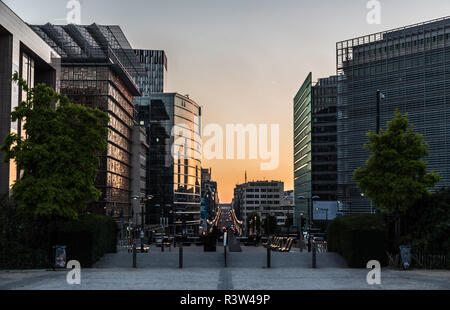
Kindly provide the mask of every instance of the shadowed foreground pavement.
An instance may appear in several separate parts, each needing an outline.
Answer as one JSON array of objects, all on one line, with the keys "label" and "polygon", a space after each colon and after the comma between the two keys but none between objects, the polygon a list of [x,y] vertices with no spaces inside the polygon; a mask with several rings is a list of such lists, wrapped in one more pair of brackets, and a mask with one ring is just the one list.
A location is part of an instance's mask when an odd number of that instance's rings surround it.
[{"label": "shadowed foreground pavement", "polygon": [[178,248],[161,253],[160,249],[152,248],[149,254],[137,254],[137,269],[130,268],[132,263],[132,255],[125,252],[107,255],[92,268],[81,270],[81,285],[68,285],[66,281],[67,271],[0,271],[0,289],[47,290],[217,290],[328,290],[332,289],[343,290],[398,290],[450,290],[450,271],[438,271],[420,270],[406,271],[383,269],[381,275],[382,284],[373,286],[366,284],[367,269],[348,269],[342,258],[334,253],[317,253],[317,269],[311,269],[311,254],[296,251],[288,253],[272,253],[271,268],[267,270],[265,249],[261,248],[243,247],[243,253],[228,253],[228,268],[224,268],[224,257],[223,248],[218,247],[216,253],[203,253],[200,247],[185,248],[183,269],[178,269]]}]

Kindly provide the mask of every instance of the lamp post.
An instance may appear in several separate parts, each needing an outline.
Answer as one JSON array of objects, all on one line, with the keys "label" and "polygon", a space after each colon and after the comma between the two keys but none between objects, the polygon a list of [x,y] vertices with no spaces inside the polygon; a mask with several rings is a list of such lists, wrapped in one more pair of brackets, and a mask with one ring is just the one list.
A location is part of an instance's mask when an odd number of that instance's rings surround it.
[{"label": "lamp post", "polygon": [[137,201],[138,200],[140,201],[141,209],[141,253],[143,253],[143,239],[145,235],[144,230],[145,230],[144,217],[144,206],[145,202],[151,200],[153,197],[153,195],[144,196],[134,195],[132,197],[133,201]]},{"label": "lamp post", "polygon": [[309,229],[313,228],[312,227],[312,201],[321,198],[318,196],[314,196],[310,198],[307,198],[303,196],[298,196],[298,199],[302,199],[307,201],[308,214],[309,220]]}]

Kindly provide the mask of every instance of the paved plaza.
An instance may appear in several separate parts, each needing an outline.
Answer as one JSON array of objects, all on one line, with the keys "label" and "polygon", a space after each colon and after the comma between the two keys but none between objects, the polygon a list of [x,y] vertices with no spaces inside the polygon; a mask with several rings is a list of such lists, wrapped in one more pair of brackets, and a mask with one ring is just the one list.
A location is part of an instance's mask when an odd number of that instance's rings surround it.
[{"label": "paved plaza", "polygon": [[204,253],[201,247],[184,247],[183,269],[178,269],[178,248],[166,249],[163,254],[159,248],[151,248],[149,253],[137,254],[137,269],[132,268],[132,255],[124,251],[107,255],[91,268],[81,269],[81,285],[68,285],[66,279],[67,271],[47,271],[41,270],[19,271],[0,271],[0,289],[5,290],[173,290],[329,290],[446,290],[450,289],[450,271],[418,270],[405,271],[389,269],[383,269],[381,273],[381,285],[368,285],[366,281],[368,270],[348,268],[342,258],[334,253],[317,253],[317,269],[311,269],[311,253],[300,252],[298,248],[288,253],[271,253],[271,269],[266,268],[266,252],[264,248],[243,247],[243,252],[227,254],[227,268],[224,267],[224,257],[223,248],[218,247],[217,252]]}]

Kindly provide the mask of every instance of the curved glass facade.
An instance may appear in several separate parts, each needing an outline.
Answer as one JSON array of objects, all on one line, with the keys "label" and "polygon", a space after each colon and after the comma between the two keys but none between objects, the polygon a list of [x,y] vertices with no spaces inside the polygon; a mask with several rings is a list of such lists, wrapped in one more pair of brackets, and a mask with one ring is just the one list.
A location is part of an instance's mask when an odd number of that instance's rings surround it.
[{"label": "curved glass facade", "polygon": [[146,97],[139,98],[137,108],[139,112],[140,124],[147,129],[149,152],[147,167],[148,175],[147,187],[150,195],[154,195],[149,210],[149,220],[151,224],[158,224],[162,216],[169,217],[169,223],[177,222],[179,215],[184,214],[186,222],[200,220],[201,178],[201,143],[195,139],[201,136],[201,108],[193,101],[188,98],[175,93],[156,93]]}]

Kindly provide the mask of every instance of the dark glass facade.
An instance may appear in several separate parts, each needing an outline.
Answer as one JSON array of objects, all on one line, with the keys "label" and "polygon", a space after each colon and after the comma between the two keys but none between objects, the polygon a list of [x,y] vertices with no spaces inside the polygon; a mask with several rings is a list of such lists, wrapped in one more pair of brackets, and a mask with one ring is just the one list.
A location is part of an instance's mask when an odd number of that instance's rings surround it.
[{"label": "dark glass facade", "polygon": [[296,208],[296,216],[294,216],[294,226],[300,225],[300,214],[304,212],[305,216],[309,213],[308,203],[306,200],[297,198],[300,196],[307,198],[311,198],[312,188],[312,158],[311,154],[312,148],[312,119],[311,115],[312,109],[312,72],[307,77],[294,99],[294,191],[295,195],[294,200]]},{"label": "dark glass facade", "polygon": [[320,197],[318,200],[327,201],[337,201],[337,75],[332,77],[320,79],[312,88],[312,195]]},{"label": "dark glass facade", "polygon": [[87,26],[74,25],[58,26],[47,24],[42,26],[32,26],[35,31],[51,46],[60,51],[62,55],[61,84],[61,93],[67,95],[72,102],[86,106],[100,109],[108,114],[110,121],[108,125],[107,151],[100,155],[100,166],[95,185],[102,193],[100,200],[90,205],[90,210],[99,213],[105,213],[115,218],[129,219],[131,215],[131,173],[132,131],[134,123],[135,110],[132,99],[140,94],[133,79],[146,72],[139,63],[128,42],[118,26],[103,26],[95,24]]},{"label": "dark glass facade", "polygon": [[165,52],[161,50],[134,50],[141,64],[143,65],[147,72],[147,74],[139,77],[135,80],[143,97],[149,96],[152,93],[161,93],[165,92],[166,87],[167,73],[167,66],[168,68],[167,58]]},{"label": "dark glass facade", "polygon": [[450,186],[450,17],[420,24],[348,40],[337,43],[337,72],[339,76],[338,89],[338,195],[346,213],[364,213],[372,211],[370,202],[362,196],[353,179],[354,170],[363,165],[370,155],[363,147],[367,140],[366,134],[369,130],[376,131],[376,94],[378,89],[385,95],[385,99],[381,101],[380,108],[381,127],[385,128],[387,122],[393,118],[395,109],[399,109],[403,113],[408,113],[410,123],[414,125],[414,130],[424,135],[424,140],[429,146],[428,167],[430,171],[440,172],[443,181],[437,186]]},{"label": "dark glass facade", "polygon": [[[158,224],[161,217],[168,217],[170,226],[184,214],[187,226],[197,226],[200,222],[201,176],[201,145],[196,137],[200,137],[201,129],[201,109],[195,102],[188,98],[175,93],[156,93],[146,97],[142,97],[137,106],[140,125],[145,127],[147,131],[149,150],[148,163],[147,161],[148,180],[147,184],[148,194],[154,196],[148,209],[148,220],[150,224]],[[186,129],[174,135],[173,130],[182,126]],[[174,146],[178,148],[179,152],[172,152]]]}]

